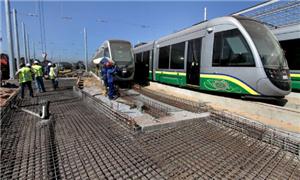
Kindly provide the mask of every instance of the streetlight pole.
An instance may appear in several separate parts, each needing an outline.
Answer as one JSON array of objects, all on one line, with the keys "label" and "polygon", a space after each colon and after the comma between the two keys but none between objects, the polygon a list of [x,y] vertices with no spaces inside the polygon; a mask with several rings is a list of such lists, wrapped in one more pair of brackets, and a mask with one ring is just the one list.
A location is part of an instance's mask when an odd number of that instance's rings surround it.
[{"label": "streetlight pole", "polygon": [[26,63],[30,63],[30,46],[29,39],[29,35],[27,32],[27,39],[26,37],[27,43],[27,48],[28,62]]},{"label": "streetlight pole", "polygon": [[33,60],[34,62],[36,58],[35,49],[35,42],[33,42]]},{"label": "streetlight pole", "polygon": [[10,79],[14,79],[15,69],[14,51],[13,44],[12,32],[11,25],[10,8],[10,4],[9,0],[5,0],[6,19],[7,33],[8,46],[9,56],[9,65]]},{"label": "streetlight pole", "polygon": [[16,46],[16,56],[17,64],[17,68],[19,71],[20,59],[20,54],[19,39],[18,30],[17,17],[17,13],[16,9],[13,9],[13,13],[14,27],[15,44]]},{"label": "streetlight pole", "polygon": [[207,19],[207,8],[205,6],[204,11],[204,21],[208,20]]},{"label": "streetlight pole", "polygon": [[[2,29],[2,24],[0,27],[0,52],[3,52],[2,46],[3,40],[2,34],[3,36]],[[0,9],[2,9],[2,3],[0,3]]]},{"label": "streetlight pole", "polygon": [[88,59],[87,44],[87,35],[86,28],[84,28],[84,41],[85,55],[85,65],[86,73],[88,70]]},{"label": "streetlight pole", "polygon": [[27,46],[26,43],[27,45],[26,41],[27,43],[26,36],[25,25],[23,21],[22,24],[23,36],[24,50],[24,63],[26,64],[28,62],[27,59]]}]

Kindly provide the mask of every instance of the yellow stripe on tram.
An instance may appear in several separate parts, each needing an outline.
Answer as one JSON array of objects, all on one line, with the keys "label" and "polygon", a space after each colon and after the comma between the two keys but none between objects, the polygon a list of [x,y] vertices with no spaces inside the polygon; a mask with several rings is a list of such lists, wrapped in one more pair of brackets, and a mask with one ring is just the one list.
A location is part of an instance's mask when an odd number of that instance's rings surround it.
[{"label": "yellow stripe on tram", "polygon": [[229,76],[223,75],[218,75],[204,74],[200,74],[200,78],[207,78],[222,79],[227,80],[236,84],[240,86],[248,92],[253,95],[259,95],[259,93],[258,93],[251,88],[247,85],[239,80]]},{"label": "yellow stripe on tram", "polygon": [[300,78],[300,74],[292,74],[291,72],[290,76],[294,78],[296,78],[294,77]]},{"label": "yellow stripe on tram", "polygon": [[165,72],[165,71],[161,74],[173,75],[177,75],[177,72]]},{"label": "yellow stripe on tram", "polygon": [[156,74],[160,74],[173,75],[177,75],[177,72],[173,72],[161,71],[155,71]]}]

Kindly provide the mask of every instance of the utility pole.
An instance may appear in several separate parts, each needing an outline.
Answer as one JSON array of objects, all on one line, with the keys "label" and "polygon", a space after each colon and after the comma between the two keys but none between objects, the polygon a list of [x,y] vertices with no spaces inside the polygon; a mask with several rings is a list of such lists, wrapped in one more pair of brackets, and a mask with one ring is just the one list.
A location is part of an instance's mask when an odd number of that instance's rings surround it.
[{"label": "utility pole", "polygon": [[27,32],[27,38],[26,36],[27,44],[27,51],[28,59],[27,63],[31,64],[30,59],[30,46],[29,39],[29,35]]},{"label": "utility pole", "polygon": [[13,45],[12,30],[11,25],[10,8],[10,4],[9,0],[5,0],[6,19],[7,33],[8,46],[9,56],[9,65],[10,79],[14,79],[15,72],[15,68],[14,51]]},{"label": "utility pole", "polygon": [[88,59],[87,44],[87,35],[86,28],[84,28],[84,41],[85,55],[85,67],[87,73],[88,71]]},{"label": "utility pole", "polygon": [[208,20],[207,19],[207,8],[205,6],[204,11],[204,21]]},{"label": "utility pole", "polygon": [[[3,52],[2,46],[3,40],[2,34],[3,36],[2,31],[2,25],[0,25],[0,52]],[[2,11],[2,3],[0,3],[0,8]],[[3,20],[0,21],[1,23],[2,21]]]},{"label": "utility pole", "polygon": [[20,59],[20,54],[19,39],[18,30],[17,17],[17,13],[16,9],[13,9],[13,13],[14,27],[15,44],[16,46],[16,56],[17,64],[17,68],[19,71]]},{"label": "utility pole", "polygon": [[33,60],[34,62],[36,58],[35,49],[35,42],[33,42]]},{"label": "utility pole", "polygon": [[25,64],[28,63],[27,59],[28,61],[27,56],[27,47],[26,43],[27,45],[26,41],[27,43],[26,36],[25,25],[23,21],[22,24],[23,36],[24,50],[24,62]]}]

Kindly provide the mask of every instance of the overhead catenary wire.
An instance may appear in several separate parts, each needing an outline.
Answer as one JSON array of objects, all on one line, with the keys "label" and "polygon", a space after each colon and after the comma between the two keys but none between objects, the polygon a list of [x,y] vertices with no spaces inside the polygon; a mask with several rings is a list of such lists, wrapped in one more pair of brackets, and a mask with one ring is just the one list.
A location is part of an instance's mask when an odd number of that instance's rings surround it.
[{"label": "overhead catenary wire", "polygon": [[97,18],[96,21],[96,22],[103,23],[120,23],[132,26],[134,26],[142,28],[150,28],[150,25],[144,24],[133,23],[133,22],[121,20],[122,19],[112,19],[108,20],[108,19]]}]

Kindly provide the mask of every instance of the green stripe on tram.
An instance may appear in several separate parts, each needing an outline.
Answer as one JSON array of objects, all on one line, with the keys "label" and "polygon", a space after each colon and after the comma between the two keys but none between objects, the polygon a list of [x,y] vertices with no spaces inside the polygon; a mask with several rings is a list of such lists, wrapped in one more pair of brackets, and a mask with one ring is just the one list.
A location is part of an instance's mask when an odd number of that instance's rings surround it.
[{"label": "green stripe on tram", "polygon": [[298,73],[292,73],[290,74],[292,83],[292,89],[295,90],[300,90],[300,74]]},{"label": "green stripe on tram", "polygon": [[[205,90],[222,92],[233,93],[245,94],[256,95],[260,95],[259,93],[243,82],[233,77],[225,75],[209,74],[200,74],[200,89]],[[181,86],[186,86],[186,73],[182,72],[177,72],[159,71],[155,71],[156,82],[157,81],[158,81],[163,83],[176,85]]]}]

